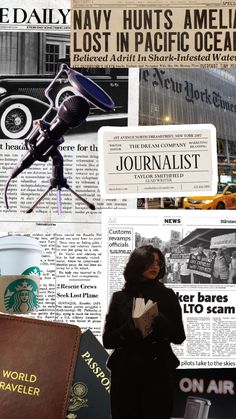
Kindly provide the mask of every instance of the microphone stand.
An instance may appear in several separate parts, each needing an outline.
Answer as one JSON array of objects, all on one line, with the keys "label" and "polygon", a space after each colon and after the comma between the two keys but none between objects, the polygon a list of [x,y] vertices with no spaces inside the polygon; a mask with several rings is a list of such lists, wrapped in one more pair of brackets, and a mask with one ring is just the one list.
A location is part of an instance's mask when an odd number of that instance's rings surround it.
[{"label": "microphone stand", "polygon": [[64,176],[63,163],[63,157],[59,150],[55,148],[52,152],[50,157],[52,158],[52,177],[50,180],[50,186],[46,190],[35,202],[32,207],[27,210],[26,213],[31,213],[38,205],[48,194],[52,189],[56,188],[57,202],[57,209],[59,216],[62,212],[61,195],[61,188],[66,188],[67,189],[85,204],[87,205],[90,210],[95,210],[95,205],[89,202],[76,192],[68,185],[67,180]]},{"label": "microphone stand", "polygon": [[[56,189],[57,203],[57,211],[60,216],[62,212],[61,193],[61,189],[66,188],[86,205],[87,205],[90,210],[95,210],[95,206],[80,195],[76,192],[68,185],[67,180],[64,176],[64,162],[63,157],[57,147],[64,142],[63,136],[57,140],[51,140],[52,145],[54,143],[50,149],[50,153],[47,154],[40,160],[47,161],[49,157],[52,159],[52,176],[50,180],[50,186],[46,190],[35,202],[26,212],[31,213],[38,205],[48,194],[52,189]],[[43,123],[45,131],[47,128],[47,124]],[[38,121],[42,124],[44,121]],[[28,145],[32,147],[32,143]]]}]

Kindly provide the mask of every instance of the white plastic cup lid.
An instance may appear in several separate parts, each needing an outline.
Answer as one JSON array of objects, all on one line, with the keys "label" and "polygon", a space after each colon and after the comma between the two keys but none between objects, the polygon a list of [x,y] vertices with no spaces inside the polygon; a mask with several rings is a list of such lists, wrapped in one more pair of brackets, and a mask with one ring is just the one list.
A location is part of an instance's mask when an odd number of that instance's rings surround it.
[{"label": "white plastic cup lid", "polygon": [[28,236],[20,235],[8,235],[10,236],[6,236],[0,237],[0,251],[2,250],[22,248],[36,250],[42,252],[43,249],[39,242],[34,238]]}]

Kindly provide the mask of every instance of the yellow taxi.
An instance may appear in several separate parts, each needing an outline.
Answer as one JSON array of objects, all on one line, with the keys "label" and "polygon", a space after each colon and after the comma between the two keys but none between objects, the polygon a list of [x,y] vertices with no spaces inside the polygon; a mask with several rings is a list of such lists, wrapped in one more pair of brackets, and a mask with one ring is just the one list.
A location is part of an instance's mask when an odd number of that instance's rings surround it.
[{"label": "yellow taxi", "polygon": [[211,209],[236,209],[236,184],[228,183],[230,184],[223,183],[219,183],[217,193],[215,196],[208,196],[190,197],[184,198],[183,207],[185,209],[206,209],[204,210]]}]

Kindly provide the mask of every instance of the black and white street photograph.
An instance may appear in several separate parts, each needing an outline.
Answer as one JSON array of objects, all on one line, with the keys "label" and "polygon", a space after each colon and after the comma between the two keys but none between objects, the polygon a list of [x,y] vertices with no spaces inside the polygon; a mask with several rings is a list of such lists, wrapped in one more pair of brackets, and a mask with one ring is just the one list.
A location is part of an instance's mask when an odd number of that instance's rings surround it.
[{"label": "black and white street photograph", "polygon": [[166,265],[166,271],[165,282],[169,283],[178,284],[236,284],[236,234],[235,229],[209,228],[196,228],[192,230],[188,227],[158,227],[156,235],[153,234],[153,226],[151,230],[146,226],[143,231],[139,229],[135,236],[135,245],[138,247],[147,244],[151,244],[155,247],[159,247],[165,255]]}]

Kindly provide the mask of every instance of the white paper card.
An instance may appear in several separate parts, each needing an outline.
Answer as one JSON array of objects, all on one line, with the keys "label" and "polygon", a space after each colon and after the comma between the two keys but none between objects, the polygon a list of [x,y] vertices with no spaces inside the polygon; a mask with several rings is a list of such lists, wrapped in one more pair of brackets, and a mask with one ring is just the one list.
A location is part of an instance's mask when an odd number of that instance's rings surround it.
[{"label": "white paper card", "polygon": [[217,166],[216,129],[212,124],[177,125],[124,127],[103,127],[98,131],[100,184],[102,197],[115,197],[119,195],[129,195],[134,197],[197,196],[214,195],[217,191]]}]

